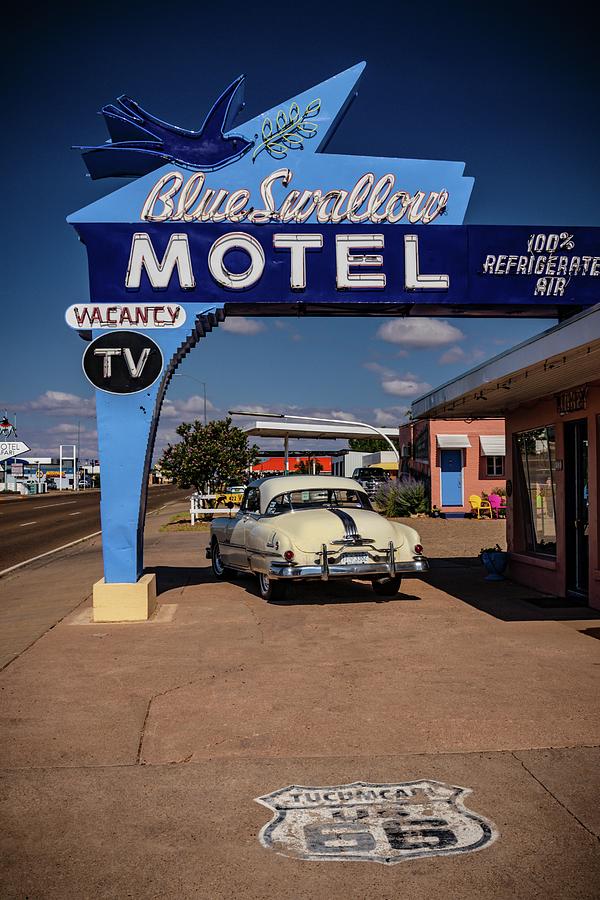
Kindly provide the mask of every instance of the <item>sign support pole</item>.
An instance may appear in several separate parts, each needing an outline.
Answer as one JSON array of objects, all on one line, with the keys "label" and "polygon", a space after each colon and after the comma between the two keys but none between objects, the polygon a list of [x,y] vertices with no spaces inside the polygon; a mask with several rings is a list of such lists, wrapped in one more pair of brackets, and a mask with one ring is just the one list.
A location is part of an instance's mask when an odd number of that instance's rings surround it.
[{"label": "sign support pole", "polygon": [[[104,577],[93,586],[93,617],[95,622],[147,620],[156,609],[156,575],[144,572],[143,539],[148,483],[161,408],[167,388],[180,362],[204,334],[218,323],[215,304],[195,304],[188,307],[191,324],[181,334],[181,329],[151,330],[152,339],[160,348],[164,362],[160,376],[145,390],[114,394],[105,389],[96,388],[96,404],[99,452],[102,463],[101,492],[101,513]],[[104,333],[93,330],[94,338]],[[205,324],[212,315],[211,325]]]}]

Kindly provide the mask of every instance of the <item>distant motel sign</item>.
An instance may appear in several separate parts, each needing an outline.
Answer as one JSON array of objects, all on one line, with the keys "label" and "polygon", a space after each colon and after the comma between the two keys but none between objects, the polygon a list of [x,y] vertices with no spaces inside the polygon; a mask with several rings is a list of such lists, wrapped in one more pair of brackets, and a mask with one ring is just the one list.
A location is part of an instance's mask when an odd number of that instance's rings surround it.
[{"label": "distant motel sign", "polygon": [[71,298],[66,322],[89,342],[82,362],[87,377],[96,388],[98,435],[103,470],[101,502],[105,582],[133,582],[141,575],[146,487],[158,422],[167,387],[181,360],[206,333],[230,315],[349,315],[555,316],[599,301],[600,229],[559,226],[463,226],[473,184],[462,162],[340,155],[323,151],[354,97],[365,64],[359,64],[269,109],[241,125],[233,125],[243,106],[244,77],[237,78],[219,97],[199,130],[192,131],[160,121],[125,95],[102,109],[110,141],[81,149],[91,178],[126,177],[130,182],[68,217],[88,251],[89,299]]}]

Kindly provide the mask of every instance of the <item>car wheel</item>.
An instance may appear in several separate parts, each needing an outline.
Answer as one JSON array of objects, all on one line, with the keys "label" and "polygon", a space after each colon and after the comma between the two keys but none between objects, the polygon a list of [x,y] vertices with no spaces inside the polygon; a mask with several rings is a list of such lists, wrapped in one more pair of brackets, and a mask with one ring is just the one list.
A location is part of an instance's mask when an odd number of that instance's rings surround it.
[{"label": "car wheel", "polygon": [[213,574],[217,579],[222,580],[233,577],[235,571],[224,565],[220,552],[219,544],[217,539],[214,537],[211,546],[211,565]]},{"label": "car wheel", "polygon": [[286,592],[286,586],[285,582],[280,581],[269,578],[268,575],[260,573],[258,576],[259,590],[261,597],[267,601],[274,601],[283,599]]},{"label": "car wheel", "polygon": [[389,597],[394,596],[399,592],[401,585],[401,576],[397,575],[391,578],[377,579],[373,579],[372,586],[375,594],[379,596]]}]

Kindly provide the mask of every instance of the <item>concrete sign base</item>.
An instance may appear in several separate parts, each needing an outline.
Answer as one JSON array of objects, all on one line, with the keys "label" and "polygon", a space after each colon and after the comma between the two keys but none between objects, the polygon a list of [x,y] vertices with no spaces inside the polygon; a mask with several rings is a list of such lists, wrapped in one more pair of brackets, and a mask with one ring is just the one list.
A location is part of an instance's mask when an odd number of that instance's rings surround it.
[{"label": "concrete sign base", "polygon": [[156,574],[145,574],[135,583],[106,583],[104,578],[94,584],[93,589],[93,622],[136,622],[148,620],[153,614],[157,606],[156,593]]}]

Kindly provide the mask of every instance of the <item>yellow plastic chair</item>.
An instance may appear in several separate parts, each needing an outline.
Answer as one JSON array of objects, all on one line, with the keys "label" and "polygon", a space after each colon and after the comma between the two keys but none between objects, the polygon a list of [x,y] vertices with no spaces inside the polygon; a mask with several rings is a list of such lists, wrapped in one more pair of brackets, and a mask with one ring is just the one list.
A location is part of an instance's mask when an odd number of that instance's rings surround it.
[{"label": "yellow plastic chair", "polygon": [[478,495],[470,495],[469,500],[471,510],[477,519],[487,516],[491,519],[492,517],[492,510],[491,505],[488,500],[484,500]]}]

